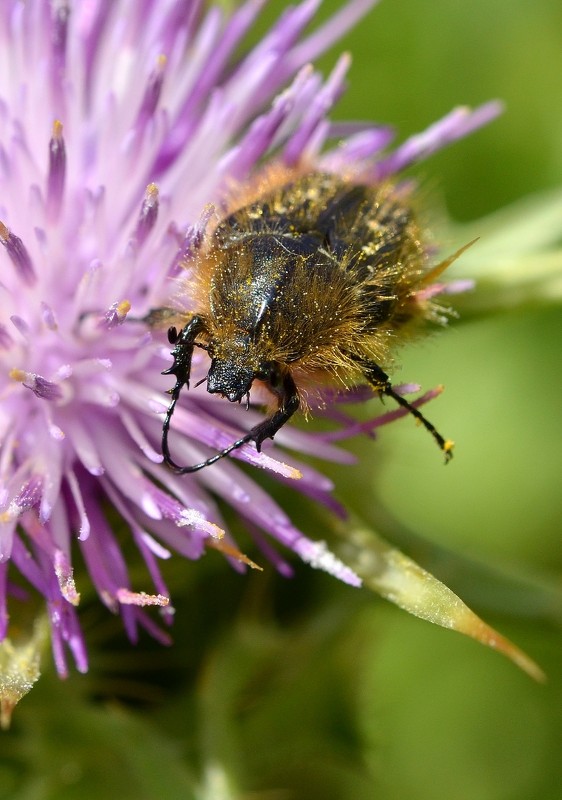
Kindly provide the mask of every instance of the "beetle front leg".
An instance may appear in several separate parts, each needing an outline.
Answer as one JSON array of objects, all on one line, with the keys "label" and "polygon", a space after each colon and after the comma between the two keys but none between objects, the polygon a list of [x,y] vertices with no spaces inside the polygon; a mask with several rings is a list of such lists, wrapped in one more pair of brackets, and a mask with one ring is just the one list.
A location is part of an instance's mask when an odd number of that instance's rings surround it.
[{"label": "beetle front leg", "polygon": [[165,375],[171,374],[177,377],[176,386],[169,393],[173,395],[176,390],[180,390],[185,384],[189,389],[189,382],[192,358],[197,336],[206,329],[206,324],[203,318],[196,315],[190,321],[178,334],[176,327],[170,327],[168,330],[168,340],[170,344],[175,345],[171,353],[174,358],[174,362],[172,366],[161,373]]},{"label": "beetle front leg", "polygon": [[178,334],[176,327],[170,327],[168,331],[168,340],[174,347],[172,353],[174,360],[172,366],[162,372],[163,375],[173,375],[177,378],[175,385],[169,392],[172,398],[167,410],[162,429],[162,451],[165,463],[176,471],[180,469],[171,458],[168,442],[168,438],[170,425],[177,401],[184,386],[188,388],[193,354],[197,336],[206,330],[206,324],[203,317],[195,315]]},{"label": "beetle front leg", "polygon": [[249,441],[254,441],[257,451],[260,452],[263,441],[268,438],[273,438],[275,435],[299,408],[300,400],[296,384],[288,371],[283,375],[274,367],[267,383],[269,389],[277,396],[279,403],[279,409],[270,417],[251,429],[248,435]]}]

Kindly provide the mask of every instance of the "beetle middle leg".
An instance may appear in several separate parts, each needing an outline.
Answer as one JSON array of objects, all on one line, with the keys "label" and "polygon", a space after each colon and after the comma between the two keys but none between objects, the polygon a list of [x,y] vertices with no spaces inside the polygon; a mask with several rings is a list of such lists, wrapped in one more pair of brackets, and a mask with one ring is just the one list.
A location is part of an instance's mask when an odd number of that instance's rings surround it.
[{"label": "beetle middle leg", "polygon": [[288,370],[284,375],[274,366],[270,372],[266,385],[278,399],[278,409],[270,417],[250,430],[249,436],[255,443],[257,451],[260,452],[263,441],[268,438],[273,438],[298,409],[300,404],[300,399],[296,385]]}]

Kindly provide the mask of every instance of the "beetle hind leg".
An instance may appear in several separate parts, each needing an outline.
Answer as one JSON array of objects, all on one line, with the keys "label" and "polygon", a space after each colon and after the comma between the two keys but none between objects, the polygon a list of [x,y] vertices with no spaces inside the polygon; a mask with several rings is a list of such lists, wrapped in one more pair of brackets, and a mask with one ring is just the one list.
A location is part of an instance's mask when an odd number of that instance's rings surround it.
[{"label": "beetle hind leg", "polygon": [[430,421],[413,405],[405,398],[395,391],[388,375],[373,361],[363,365],[363,372],[366,379],[373,387],[383,395],[390,397],[401,407],[408,411],[432,436],[441,450],[443,451],[446,464],[450,461],[453,455],[453,451],[454,443],[450,440],[444,438]]}]

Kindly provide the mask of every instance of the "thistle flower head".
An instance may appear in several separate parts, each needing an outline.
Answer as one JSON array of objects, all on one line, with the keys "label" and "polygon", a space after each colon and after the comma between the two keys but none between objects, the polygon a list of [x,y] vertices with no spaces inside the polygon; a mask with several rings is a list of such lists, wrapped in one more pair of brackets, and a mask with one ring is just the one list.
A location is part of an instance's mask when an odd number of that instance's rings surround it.
[{"label": "thistle flower head", "polygon": [[[494,103],[476,110],[456,109],[434,125],[390,151],[392,132],[386,127],[365,127],[329,146],[335,132],[326,116],[342,92],[349,59],[344,56],[325,80],[308,64],[369,9],[376,0],[351,0],[322,27],[305,34],[319,2],[308,0],[286,10],[254,49],[243,51],[243,41],[265,0],[247,0],[229,17],[197,0],[167,0],[161,3],[95,0],[85,3],[6,0],[0,12],[0,168],[3,188],[0,204],[1,280],[0,333],[0,639],[8,632],[8,599],[18,572],[47,600],[56,666],[61,676],[67,672],[66,647],[80,670],[87,669],[87,657],[76,611],[80,596],[73,580],[73,552],[79,548],[100,599],[121,617],[133,641],[140,624],[158,637],[165,638],[142,606],[159,604],[165,623],[171,621],[167,590],[157,563],[175,553],[197,560],[210,544],[220,549],[242,570],[245,560],[227,534],[215,498],[223,499],[242,518],[265,555],[286,575],[291,567],[274,548],[272,540],[352,585],[360,579],[320,543],[306,538],[268,494],[230,459],[189,478],[173,475],[161,462],[160,435],[170,381],[160,374],[169,364],[169,345],[141,320],[154,309],[168,306],[180,265],[196,251],[210,214],[228,186],[245,178],[271,156],[289,165],[305,160],[328,172],[359,170],[375,181],[392,175],[490,120],[498,111]],[[232,442],[231,420],[222,403],[203,392],[184,397],[178,434],[182,446],[196,458]],[[329,481],[314,469],[270,448],[264,455],[247,446],[233,456],[266,468],[283,480],[300,476],[296,489],[338,512]],[[153,579],[154,595],[133,591],[125,559],[104,513],[104,499],[120,514]],[[277,441],[293,450],[342,461],[350,459],[331,440],[286,428]]]}]

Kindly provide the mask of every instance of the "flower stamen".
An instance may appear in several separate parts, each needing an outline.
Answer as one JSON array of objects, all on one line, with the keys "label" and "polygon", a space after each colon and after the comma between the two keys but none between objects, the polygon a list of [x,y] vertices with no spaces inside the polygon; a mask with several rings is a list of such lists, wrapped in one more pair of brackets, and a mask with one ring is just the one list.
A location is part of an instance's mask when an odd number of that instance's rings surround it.
[{"label": "flower stamen", "polygon": [[63,395],[62,391],[59,385],[35,373],[28,372],[15,368],[9,371],[9,376],[12,380],[22,383],[25,387],[30,389],[38,398],[50,401],[56,401],[62,399]]},{"label": "flower stamen", "polygon": [[55,120],[53,127],[52,136],[49,143],[49,168],[47,180],[47,214],[49,221],[54,222],[59,218],[63,200],[66,175],[66,150],[63,135],[63,128],[62,124],[59,120]]},{"label": "flower stamen", "polygon": [[156,183],[149,183],[146,189],[145,196],[142,205],[134,236],[135,241],[139,246],[144,243],[155,224],[157,219],[159,206],[159,191]]},{"label": "flower stamen", "polygon": [[20,238],[11,232],[7,226],[0,220],[0,241],[6,248],[7,253],[15,267],[18,275],[26,284],[30,286],[34,285],[37,279],[36,273],[30,256],[25,246]]},{"label": "flower stamen", "polygon": [[165,54],[161,54],[157,57],[155,67],[149,76],[144,95],[138,113],[136,126],[137,130],[144,127],[149,119],[152,118],[156,110],[161,94],[167,63],[167,58]]}]

